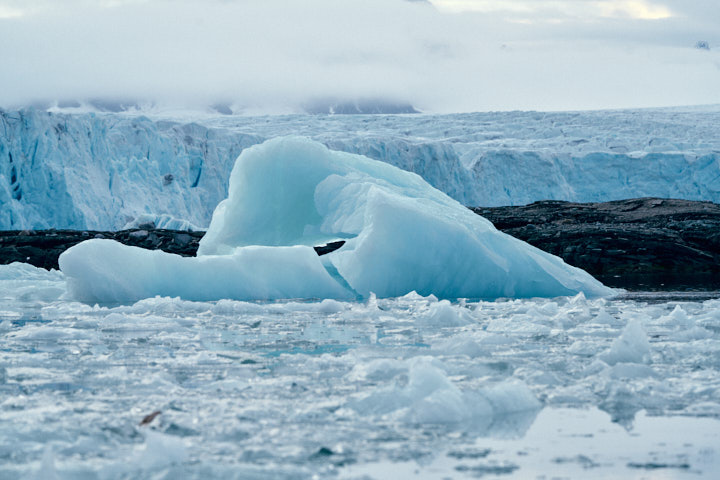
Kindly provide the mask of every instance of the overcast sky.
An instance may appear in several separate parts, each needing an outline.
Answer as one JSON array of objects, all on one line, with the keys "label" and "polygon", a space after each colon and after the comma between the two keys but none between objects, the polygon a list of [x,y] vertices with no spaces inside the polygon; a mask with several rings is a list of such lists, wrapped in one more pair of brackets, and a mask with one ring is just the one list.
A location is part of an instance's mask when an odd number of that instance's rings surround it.
[{"label": "overcast sky", "polygon": [[[8,107],[43,100],[102,98],[128,99],[194,108],[221,101],[253,111],[281,111],[320,98],[377,98],[407,102],[426,112],[448,112],[529,109],[554,110],[683,105],[720,103],[720,1],[711,0],[365,0],[0,0],[0,105]],[[693,48],[700,39],[709,43],[711,50]]]}]

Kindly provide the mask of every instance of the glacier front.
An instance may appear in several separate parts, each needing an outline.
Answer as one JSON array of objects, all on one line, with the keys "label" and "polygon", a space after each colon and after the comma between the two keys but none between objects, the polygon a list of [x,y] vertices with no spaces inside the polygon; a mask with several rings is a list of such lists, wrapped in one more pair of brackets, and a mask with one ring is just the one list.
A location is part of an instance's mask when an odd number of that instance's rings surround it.
[{"label": "glacier front", "polygon": [[[496,230],[492,224],[425,182],[420,176],[363,156],[330,150],[319,142],[299,137],[280,137],[244,150],[237,160],[230,177],[229,197],[218,205],[195,258],[185,258],[162,252],[147,252],[106,240],[88,240],[64,252],[58,259],[72,297],[89,302],[122,302],[160,295],[196,300],[222,299],[339,298],[395,297],[412,292],[444,298],[548,297],[584,293],[589,296],[609,295],[613,292],[587,274],[555,257]],[[322,257],[315,256],[311,246],[339,239],[345,242],[341,248]]]},{"label": "glacier front", "polygon": [[115,230],[155,217],[157,224],[188,225],[206,229],[216,205],[228,195],[228,179],[233,163],[243,149],[277,136],[300,135],[319,141],[332,149],[364,155],[421,175],[427,182],[467,206],[523,205],[540,200],[593,202],[642,197],[659,197],[720,202],[720,107],[588,112],[497,112],[450,115],[300,115],[254,117],[148,112],[113,114],[44,112],[38,110],[0,111],[0,230],[57,228]]}]

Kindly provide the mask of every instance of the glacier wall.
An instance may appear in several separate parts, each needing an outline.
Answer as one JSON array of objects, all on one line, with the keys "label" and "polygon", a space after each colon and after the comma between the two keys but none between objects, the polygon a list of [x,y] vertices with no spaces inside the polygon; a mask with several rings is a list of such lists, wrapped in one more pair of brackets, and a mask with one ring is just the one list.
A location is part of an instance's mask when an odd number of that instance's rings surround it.
[{"label": "glacier wall", "polygon": [[227,181],[234,159],[246,147],[262,140],[258,137],[244,134],[230,134],[191,123],[180,124],[139,117],[80,115],[57,115],[32,110],[0,113],[0,229],[57,228],[118,229],[144,213],[167,214],[201,225],[206,225],[215,207],[227,194]]},{"label": "glacier wall", "polygon": [[670,109],[635,111],[564,113],[511,112],[432,116],[322,116],[296,115],[269,117],[141,114],[54,113],[36,110],[0,111],[0,229],[65,228],[94,229],[118,229],[139,217],[168,216],[206,228],[216,205],[226,197],[229,174],[236,157],[244,148],[281,135],[303,135],[322,142],[333,149],[361,154],[419,174],[431,184],[467,206],[521,205],[539,200],[600,201],[647,196],[669,197],[720,202],[720,107],[700,109]]}]

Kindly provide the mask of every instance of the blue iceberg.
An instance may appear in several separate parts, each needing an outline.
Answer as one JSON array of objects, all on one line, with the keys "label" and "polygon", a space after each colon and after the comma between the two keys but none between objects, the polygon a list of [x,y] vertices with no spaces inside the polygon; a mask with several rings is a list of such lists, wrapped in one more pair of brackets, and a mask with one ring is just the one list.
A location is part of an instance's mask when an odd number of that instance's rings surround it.
[{"label": "blue iceberg", "polygon": [[[280,137],[242,151],[231,173],[228,198],[217,206],[207,233],[201,241],[197,257],[185,258],[159,251],[149,252],[102,239],[83,242],[60,255],[60,267],[68,278],[69,296],[84,301],[132,301],[157,295],[177,296],[190,300],[234,299],[245,300],[266,300],[284,298],[338,298],[395,297],[412,292],[444,298],[550,297],[568,295],[604,296],[614,293],[587,273],[564,263],[561,259],[496,230],[492,224],[433,187],[416,174],[359,155],[329,150],[325,145],[302,137]],[[341,248],[319,258],[311,246],[338,240],[345,241]]]}]

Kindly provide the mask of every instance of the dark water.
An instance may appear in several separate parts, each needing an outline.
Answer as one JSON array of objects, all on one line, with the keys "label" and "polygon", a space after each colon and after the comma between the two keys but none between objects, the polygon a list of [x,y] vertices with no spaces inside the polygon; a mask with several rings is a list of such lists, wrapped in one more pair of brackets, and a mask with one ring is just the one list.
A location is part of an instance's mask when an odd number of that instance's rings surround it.
[{"label": "dark water", "polygon": [[600,275],[595,277],[607,286],[624,289],[625,293],[621,294],[617,299],[624,300],[633,300],[651,303],[658,303],[678,301],[697,302],[713,299],[720,298],[720,277],[712,274],[680,274],[676,275]]},{"label": "dark water", "polygon": [[649,275],[645,274],[629,275],[596,275],[596,278],[608,286],[615,288],[622,288],[631,292],[705,292],[707,293],[720,291],[720,275],[702,273],[704,274],[657,274]]}]

